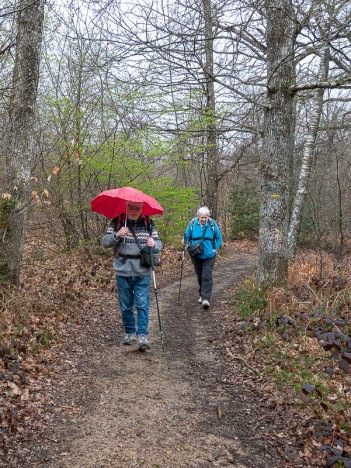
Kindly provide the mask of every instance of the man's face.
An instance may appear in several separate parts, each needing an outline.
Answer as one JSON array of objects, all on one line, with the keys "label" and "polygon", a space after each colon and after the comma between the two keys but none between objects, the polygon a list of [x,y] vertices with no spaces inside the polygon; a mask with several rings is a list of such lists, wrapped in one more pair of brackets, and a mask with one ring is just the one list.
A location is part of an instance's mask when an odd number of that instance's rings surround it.
[{"label": "man's face", "polygon": [[129,219],[134,220],[134,221],[138,219],[141,214],[143,203],[129,202],[127,202],[127,215]]},{"label": "man's face", "polygon": [[202,225],[206,224],[209,218],[208,216],[199,216],[199,221],[201,225]]}]

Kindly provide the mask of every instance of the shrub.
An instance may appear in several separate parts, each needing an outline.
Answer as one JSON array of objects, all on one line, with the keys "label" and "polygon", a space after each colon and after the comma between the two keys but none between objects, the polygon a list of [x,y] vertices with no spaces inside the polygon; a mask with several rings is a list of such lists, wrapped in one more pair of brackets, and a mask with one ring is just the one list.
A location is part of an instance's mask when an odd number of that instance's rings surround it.
[{"label": "shrub", "polygon": [[230,238],[233,240],[244,238],[256,239],[259,231],[259,198],[256,190],[253,186],[253,184],[247,184],[242,187],[236,186],[231,193],[230,198],[230,212],[232,217],[231,224],[231,233]]}]

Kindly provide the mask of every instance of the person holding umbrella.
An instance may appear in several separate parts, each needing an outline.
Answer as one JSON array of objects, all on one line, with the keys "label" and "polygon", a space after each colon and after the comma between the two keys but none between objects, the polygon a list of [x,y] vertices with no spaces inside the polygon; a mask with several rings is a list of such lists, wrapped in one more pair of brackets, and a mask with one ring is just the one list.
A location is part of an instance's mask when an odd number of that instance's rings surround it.
[{"label": "person holding umbrella", "polygon": [[[116,200],[112,197],[113,201],[107,203],[111,209],[111,203],[115,203],[119,207],[114,210],[114,214],[119,213],[111,222],[101,242],[104,248],[114,248],[115,253],[113,263],[116,279],[119,302],[121,310],[122,322],[125,334],[122,344],[129,345],[137,342],[139,350],[144,351],[150,348],[148,336],[149,310],[150,301],[149,296],[151,273],[151,267],[141,265],[141,250],[146,248],[150,251],[160,252],[163,247],[154,223],[145,213],[152,213],[159,214],[163,212],[163,208],[152,198],[135,189],[130,188],[123,196],[128,198]],[[101,213],[103,211],[99,205],[104,192],[92,202],[92,209]],[[150,207],[151,200],[158,204],[158,209]],[[137,312],[137,320],[135,320],[134,305]],[[110,190],[105,192],[114,192]]]}]

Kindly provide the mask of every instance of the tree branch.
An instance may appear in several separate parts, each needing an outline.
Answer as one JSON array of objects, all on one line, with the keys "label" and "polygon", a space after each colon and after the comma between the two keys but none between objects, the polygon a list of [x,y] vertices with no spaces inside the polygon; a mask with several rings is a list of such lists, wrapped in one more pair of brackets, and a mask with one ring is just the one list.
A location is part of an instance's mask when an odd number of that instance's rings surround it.
[{"label": "tree branch", "polygon": [[350,76],[345,77],[345,78],[334,81],[308,83],[299,85],[290,86],[289,91],[292,93],[303,90],[320,89],[327,89],[342,88],[344,84],[351,83],[351,76]]}]

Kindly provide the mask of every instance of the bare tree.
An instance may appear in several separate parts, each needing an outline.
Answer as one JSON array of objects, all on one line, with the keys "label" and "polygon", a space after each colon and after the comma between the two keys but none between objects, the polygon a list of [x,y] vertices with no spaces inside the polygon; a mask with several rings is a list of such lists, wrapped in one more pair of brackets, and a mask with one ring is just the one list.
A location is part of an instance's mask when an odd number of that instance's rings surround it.
[{"label": "bare tree", "polygon": [[2,152],[5,157],[5,170],[6,186],[0,204],[1,260],[0,273],[15,284],[19,283],[28,208],[31,196],[30,183],[33,148],[33,138],[35,123],[35,107],[39,77],[39,67],[44,15],[44,0],[20,0],[18,9],[17,20],[16,53],[13,74],[13,81],[11,97],[8,110],[8,114],[2,146]]},{"label": "bare tree", "polygon": [[209,206],[213,217],[217,219],[218,209],[218,196],[219,172],[219,158],[217,140],[216,109],[214,70],[214,38],[212,28],[213,21],[211,7],[211,0],[203,0],[204,20],[205,52],[205,60],[204,71],[206,83],[206,104],[205,108],[206,130],[207,175],[208,181],[206,187],[205,203]]},{"label": "bare tree", "polygon": [[286,286],[288,267],[287,240],[289,217],[289,172],[291,153],[291,134],[293,114],[293,96],[289,89],[294,72],[294,13],[291,0],[265,0],[265,9],[267,20],[266,38],[267,44],[267,106],[265,114],[263,145],[263,151],[260,162],[261,198],[258,266],[257,273],[257,283],[259,287],[282,286]]},{"label": "bare tree", "polygon": [[[174,177],[178,186],[195,187],[199,203],[207,203],[216,217],[218,212],[224,217],[234,170],[239,178],[242,169],[254,180],[259,156],[262,196],[260,254],[257,284],[261,286],[283,285],[286,281],[288,253],[287,242],[291,192],[297,181],[291,182],[291,167],[297,168],[299,160],[292,155],[312,154],[304,129],[317,128],[307,111],[313,98],[324,89],[346,86],[350,79],[349,38],[349,12],[345,0],[322,2],[290,0],[258,2],[254,1],[208,0],[157,2],[150,0],[134,1],[127,10],[117,1],[96,2],[92,0],[77,3],[65,0],[71,15],[56,16],[55,20],[62,28],[59,32],[53,27],[42,81],[40,150],[45,159],[35,170],[44,186],[53,167],[61,169],[51,181],[51,215],[61,220],[69,245],[76,246],[82,238],[88,241],[92,233],[91,217],[88,212],[90,198],[98,191],[118,182],[136,181],[149,184],[159,175]],[[318,75],[317,68],[325,43],[330,42],[330,77]],[[316,6],[323,3],[324,13],[330,4],[330,28],[324,42]],[[301,153],[294,152],[294,102],[298,112],[305,109],[306,117],[297,123]],[[300,219],[303,197],[299,204],[291,219]],[[309,174],[305,169],[303,181],[307,195]]]},{"label": "bare tree", "polygon": [[[303,156],[296,194],[291,216],[288,237],[288,241],[289,257],[292,258],[295,254],[297,242],[297,235],[299,231],[302,210],[306,193],[308,188],[308,184],[310,179],[311,163],[314,156],[316,141],[323,109],[323,99],[325,88],[317,88],[313,94],[311,115],[309,125],[309,131],[307,135],[304,149]],[[316,16],[318,19],[319,26],[323,43],[320,53],[320,61],[318,77],[318,82],[326,82],[328,75],[330,59],[330,49],[328,41],[328,27],[324,19],[320,3],[316,9]]]},{"label": "bare tree", "polygon": [[[125,53],[129,55],[127,62],[132,68],[136,57],[139,61],[138,68],[133,69],[134,81],[155,88],[155,94],[162,90],[162,106],[165,118],[159,119],[160,113],[158,109],[155,114],[156,118],[148,121],[149,126],[155,125],[160,132],[169,133],[169,137],[182,139],[193,151],[180,153],[181,160],[192,165],[197,170],[192,172],[191,183],[199,188],[199,199],[210,206],[213,216],[217,216],[218,209],[219,187],[221,180],[237,162],[238,156],[232,147],[234,139],[233,116],[222,107],[218,113],[216,106],[217,98],[216,93],[223,86],[219,79],[220,72],[225,77],[229,76],[222,58],[225,49],[221,43],[225,39],[218,24],[218,18],[224,14],[228,1],[223,3],[211,0],[198,0],[194,2],[164,2],[156,3],[146,0],[135,5],[128,13],[114,9],[109,5],[109,17],[115,26],[106,29],[114,31],[108,36],[116,48],[118,55],[122,44],[126,44]],[[240,158],[242,145],[240,139]],[[151,106],[147,115],[151,115]],[[174,116],[170,116],[173,108]],[[233,56],[230,50],[228,56]]]}]

